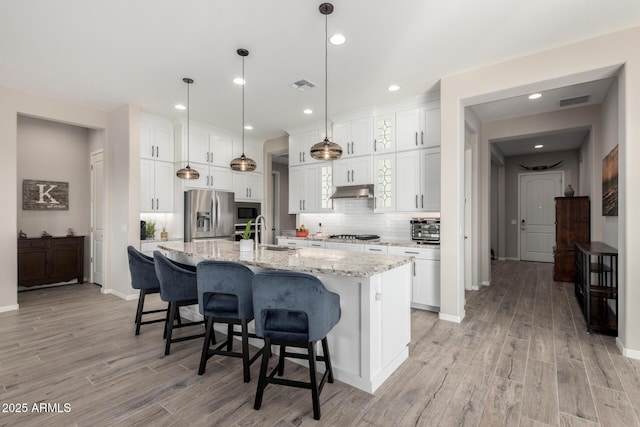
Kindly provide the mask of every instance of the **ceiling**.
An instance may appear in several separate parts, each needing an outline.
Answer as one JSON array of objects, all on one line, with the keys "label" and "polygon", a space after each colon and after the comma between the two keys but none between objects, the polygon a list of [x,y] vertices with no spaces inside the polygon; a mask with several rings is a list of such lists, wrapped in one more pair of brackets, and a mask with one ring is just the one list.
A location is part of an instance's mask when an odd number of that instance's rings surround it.
[{"label": "ceiling", "polygon": [[[191,119],[234,130],[241,128],[241,89],[231,81],[241,74],[241,60],[235,50],[245,48],[251,52],[246,59],[246,122],[255,128],[249,133],[263,139],[282,136],[286,130],[324,121],[324,16],[318,12],[319,1],[279,0],[269,2],[257,0],[214,1],[210,0],[111,0],[102,2],[81,0],[1,0],[0,5],[0,85],[108,111],[130,102],[148,111],[176,118],[187,115],[172,108],[177,103],[186,103],[185,76],[196,80],[191,89]],[[348,39],[343,46],[329,46],[328,107],[329,117],[360,108],[390,103],[438,89],[441,77],[563,45],[599,35],[640,25],[640,2],[633,0],[607,2],[600,0],[542,0],[522,3],[505,0],[466,1],[462,0],[334,0],[335,11],[328,19],[329,33],[340,32]],[[319,86],[303,93],[288,86],[301,78]],[[388,92],[386,88],[393,83],[402,87],[396,92]],[[313,115],[303,115],[304,107],[314,109]],[[500,113],[487,110],[486,114],[495,117]]]}]

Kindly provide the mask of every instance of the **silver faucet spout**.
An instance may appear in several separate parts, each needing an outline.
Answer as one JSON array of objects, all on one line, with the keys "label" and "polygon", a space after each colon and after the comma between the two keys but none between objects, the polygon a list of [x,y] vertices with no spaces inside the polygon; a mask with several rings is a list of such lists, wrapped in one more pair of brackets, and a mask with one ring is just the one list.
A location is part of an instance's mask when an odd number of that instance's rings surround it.
[{"label": "silver faucet spout", "polygon": [[263,233],[266,231],[267,224],[266,223],[266,219],[263,215],[259,215],[256,217],[255,224],[255,235],[256,233],[255,249],[258,250],[258,245],[262,242],[264,235]]}]

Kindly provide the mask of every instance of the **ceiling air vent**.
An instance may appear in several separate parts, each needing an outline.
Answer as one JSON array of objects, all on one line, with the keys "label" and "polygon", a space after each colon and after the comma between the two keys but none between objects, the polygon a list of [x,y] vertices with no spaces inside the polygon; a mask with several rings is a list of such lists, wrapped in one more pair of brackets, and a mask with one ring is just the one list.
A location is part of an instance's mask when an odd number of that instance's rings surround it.
[{"label": "ceiling air vent", "polygon": [[581,104],[588,102],[590,96],[589,95],[585,95],[585,96],[574,97],[574,98],[563,99],[559,101],[559,107],[564,107],[576,105]]},{"label": "ceiling air vent", "polygon": [[304,79],[302,79],[290,84],[290,87],[298,90],[303,92],[313,88],[317,86],[316,85]]}]

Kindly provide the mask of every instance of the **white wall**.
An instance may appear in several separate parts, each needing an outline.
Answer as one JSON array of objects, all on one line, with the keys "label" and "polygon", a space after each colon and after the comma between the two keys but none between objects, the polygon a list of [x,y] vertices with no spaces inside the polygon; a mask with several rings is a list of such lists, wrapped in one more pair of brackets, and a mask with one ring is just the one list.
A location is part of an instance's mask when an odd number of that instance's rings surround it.
[{"label": "white wall", "polygon": [[[619,102],[620,155],[619,208],[620,289],[621,305],[619,327],[619,343],[625,354],[640,357],[640,312],[636,308],[640,303],[640,264],[628,261],[640,258],[640,242],[636,239],[624,239],[625,235],[640,236],[640,198],[634,197],[627,189],[626,183],[640,182],[640,168],[627,168],[625,163],[634,164],[640,161],[640,145],[632,143],[640,138],[640,122],[636,119],[640,114],[640,42],[640,27],[614,33],[497,64],[445,77],[441,81],[442,170],[447,176],[441,180],[441,193],[448,196],[442,198],[441,287],[441,317],[460,321],[464,316],[464,287],[462,274],[462,259],[463,238],[459,229],[462,220],[463,198],[464,106],[486,102],[609,77],[618,72],[621,98]],[[487,158],[486,174],[479,177],[485,186],[489,185],[489,162]]]},{"label": "white wall", "polygon": [[[293,230],[296,226],[296,215],[288,214],[289,188],[289,169],[287,164],[278,164],[274,163],[271,170],[279,172],[280,181],[279,184],[279,191],[280,195],[279,206],[280,218],[279,218],[281,230]],[[263,214],[270,216],[270,212],[264,212]],[[272,224],[268,224],[270,228]]]}]

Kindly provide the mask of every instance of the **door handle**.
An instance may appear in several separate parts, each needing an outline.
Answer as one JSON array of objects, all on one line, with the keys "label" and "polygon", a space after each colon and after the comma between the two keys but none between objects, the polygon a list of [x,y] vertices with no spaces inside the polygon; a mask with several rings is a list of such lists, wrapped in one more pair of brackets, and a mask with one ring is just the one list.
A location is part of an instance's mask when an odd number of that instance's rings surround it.
[{"label": "door handle", "polygon": [[521,230],[524,231],[526,230],[526,226],[525,219],[522,219],[521,222]]}]

